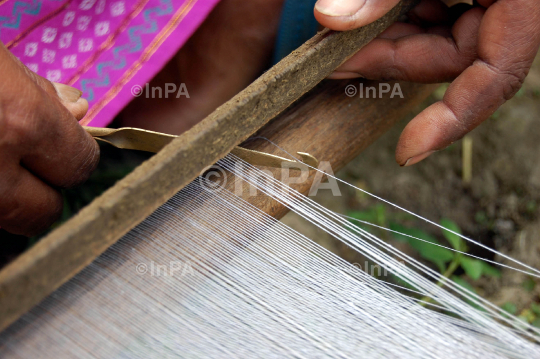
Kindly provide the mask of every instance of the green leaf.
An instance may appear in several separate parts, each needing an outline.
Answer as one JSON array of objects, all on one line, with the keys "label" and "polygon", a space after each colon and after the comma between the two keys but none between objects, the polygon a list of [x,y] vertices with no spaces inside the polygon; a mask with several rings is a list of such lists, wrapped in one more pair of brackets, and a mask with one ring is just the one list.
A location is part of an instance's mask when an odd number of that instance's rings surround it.
[{"label": "green leaf", "polygon": [[377,219],[377,215],[376,211],[372,210],[362,211],[352,211],[348,212],[348,216],[358,220],[363,221],[374,223]]},{"label": "green leaf", "polygon": [[[435,264],[441,272],[444,272],[447,262],[451,261],[454,257],[454,253],[447,249],[433,244],[440,244],[435,238],[423,231],[415,228],[408,228],[397,224],[391,223],[389,228],[405,235],[397,233],[393,233],[394,238],[403,242],[408,242],[411,247],[418,251],[421,257]],[[407,237],[406,235],[411,236],[416,238]]]},{"label": "green leaf", "polygon": [[451,261],[455,255],[451,251],[441,247],[436,246],[432,244],[424,242],[419,242],[422,243],[418,245],[420,255],[425,259],[435,264],[438,268],[441,273],[445,272],[446,267],[446,263]]},{"label": "green leaf", "polygon": [[408,213],[399,211],[401,212],[392,213],[392,218],[396,221],[400,223],[406,222],[408,221],[412,221],[416,219],[416,217]]},{"label": "green leaf", "polygon": [[476,293],[476,291],[474,287],[465,280],[457,276],[453,276],[451,277],[452,281],[453,281],[460,286],[474,293]]},{"label": "green leaf", "polygon": [[515,304],[510,302],[507,302],[501,306],[501,310],[502,309],[508,313],[513,315],[517,313],[518,310]]},{"label": "green leaf", "polygon": [[[477,293],[474,287],[465,280],[457,276],[452,276],[451,278],[456,284],[469,291],[473,293]],[[467,298],[464,298],[465,301],[478,310],[483,311],[485,311],[485,309],[473,301]]]},{"label": "green leaf", "polygon": [[[444,236],[452,246],[455,249],[461,251],[466,251],[465,243],[463,239],[457,235],[446,230],[443,230],[443,234]],[[440,223],[443,227],[456,233],[461,234],[461,230],[457,224],[449,219],[443,218]]]},{"label": "green leaf", "polygon": [[[415,245],[420,242],[423,242],[416,239],[415,238],[420,238],[420,239],[438,243],[436,239],[435,239],[425,232],[421,230],[414,228],[410,228],[400,225],[396,223],[390,223],[389,226],[390,229],[400,233],[392,233],[393,237],[397,240],[403,242],[409,242],[413,248],[417,249]],[[416,237],[412,238],[407,236]]]},{"label": "green leaf", "polygon": [[540,318],[536,318],[532,323],[532,327],[533,326],[537,328],[540,328]]},{"label": "green leaf", "polygon": [[530,277],[529,277],[523,281],[522,285],[525,290],[529,292],[532,292],[535,288],[536,284],[534,280]]},{"label": "green leaf", "polygon": [[[365,211],[351,211],[347,213],[348,216],[358,220],[371,223],[376,224],[377,220],[377,213],[372,209]],[[374,227],[373,227],[368,224],[363,223],[353,220],[348,220],[353,224],[369,232],[371,232]]]},{"label": "green leaf", "polygon": [[386,208],[384,205],[380,204],[379,204],[375,206],[374,210],[376,217],[376,223],[381,226],[385,226],[386,220]]},{"label": "green leaf", "polygon": [[400,286],[418,291],[419,289],[416,287],[410,284],[406,281],[402,279],[396,275],[392,274],[390,274],[391,277],[395,283],[396,284]]},{"label": "green leaf", "polygon": [[483,261],[478,260],[467,257],[463,257],[460,259],[460,263],[462,267],[470,278],[474,280],[478,280],[481,276],[483,271]]},{"label": "green leaf", "polygon": [[408,243],[410,238],[404,235],[408,235],[415,236],[416,238],[417,231],[416,233],[417,230],[412,228],[408,228],[399,224],[392,222],[389,225],[390,230],[400,233],[397,233],[391,232],[393,238],[401,242],[405,242]]},{"label": "green leaf", "polygon": [[490,277],[501,278],[501,271],[498,269],[487,263],[483,261],[482,262],[483,267],[482,272],[483,274]]},{"label": "green leaf", "polygon": [[531,303],[530,308],[533,312],[534,313],[538,316],[540,316],[540,305],[536,303]]}]

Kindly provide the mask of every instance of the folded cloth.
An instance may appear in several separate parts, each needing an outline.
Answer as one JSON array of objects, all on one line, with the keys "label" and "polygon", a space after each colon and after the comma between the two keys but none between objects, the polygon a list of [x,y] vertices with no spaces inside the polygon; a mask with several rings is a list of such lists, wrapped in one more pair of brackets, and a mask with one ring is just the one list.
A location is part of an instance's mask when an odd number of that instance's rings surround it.
[{"label": "folded cloth", "polygon": [[106,126],[141,90],[144,86],[176,53],[203,21],[219,0],[8,0],[0,0],[0,39],[12,53],[20,59],[28,68],[51,81],[63,83],[80,89],[89,103],[89,111],[80,124],[95,126]]}]

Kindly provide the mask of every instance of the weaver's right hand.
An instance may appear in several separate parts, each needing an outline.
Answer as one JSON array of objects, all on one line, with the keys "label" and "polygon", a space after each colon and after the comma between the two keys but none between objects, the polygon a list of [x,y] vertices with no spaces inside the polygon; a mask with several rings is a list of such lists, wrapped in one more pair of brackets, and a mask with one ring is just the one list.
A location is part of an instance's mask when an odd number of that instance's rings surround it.
[{"label": "weaver's right hand", "polygon": [[[400,80],[427,83],[452,82],[442,100],[425,109],[406,126],[397,145],[396,160],[401,165],[411,165],[448,146],[459,139],[493,114],[504,102],[513,97],[520,88],[540,47],[540,8],[538,0],[476,0],[473,6],[461,6],[450,9],[441,0],[423,0],[411,13],[409,23],[396,23],[344,64],[333,74],[332,78],[346,78],[363,77],[376,80]],[[400,0],[318,0],[315,10],[315,15],[321,24],[335,30],[347,30],[369,24],[382,16],[397,4]]]},{"label": "weaver's right hand", "polygon": [[76,121],[84,116],[88,108],[88,104],[79,91],[66,85],[52,83],[30,71],[23,65],[0,43],[0,73],[2,77],[0,81],[0,227],[14,234],[33,235],[47,228],[61,214],[63,202],[59,189],[73,186],[85,181],[96,166],[99,158],[99,146]]}]

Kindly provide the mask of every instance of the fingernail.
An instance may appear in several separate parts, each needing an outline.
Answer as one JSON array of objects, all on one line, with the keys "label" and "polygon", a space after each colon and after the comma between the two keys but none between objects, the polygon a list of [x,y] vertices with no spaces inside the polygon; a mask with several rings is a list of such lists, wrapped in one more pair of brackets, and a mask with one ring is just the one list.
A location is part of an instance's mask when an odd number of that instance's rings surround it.
[{"label": "fingernail", "polygon": [[76,103],[82,95],[82,92],[79,90],[70,86],[64,84],[52,82],[54,83],[52,83],[55,87],[57,92],[60,99],[66,102],[69,102]]},{"label": "fingernail", "polygon": [[401,166],[404,167],[405,167],[413,165],[421,161],[429,156],[436,151],[429,151],[427,152],[410,158]]},{"label": "fingernail", "polygon": [[320,13],[330,16],[351,16],[357,13],[365,4],[365,0],[318,0],[315,7]]}]

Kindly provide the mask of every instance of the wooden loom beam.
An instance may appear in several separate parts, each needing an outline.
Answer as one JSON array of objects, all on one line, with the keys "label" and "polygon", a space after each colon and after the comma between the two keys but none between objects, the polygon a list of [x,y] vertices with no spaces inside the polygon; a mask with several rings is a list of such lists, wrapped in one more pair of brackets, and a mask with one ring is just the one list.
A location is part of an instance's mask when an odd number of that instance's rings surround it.
[{"label": "wooden loom beam", "polygon": [[[6,327],[85,267],[132,228],[139,223],[179,190],[199,175],[204,168],[215,162],[285,109],[391,24],[416,1],[404,0],[383,18],[361,29],[342,33],[322,32],[262,76],[251,85],[192,129],[181,136],[94,201],[64,225],[54,231],[0,272],[0,331]],[[324,85],[302,100],[300,104],[273,122],[261,135],[274,139],[289,150],[298,150],[287,146],[294,143],[300,151],[308,151],[324,160],[333,154],[335,170],[340,167],[403,115],[429,91],[425,86],[402,84],[405,99],[396,102],[394,111],[382,100],[376,99],[348,110],[343,107],[364,102],[348,99],[339,83],[327,84],[329,92],[325,94]],[[313,131],[321,133],[333,129],[327,124],[339,118],[339,124],[335,123],[335,133],[319,143],[320,137],[314,136]],[[341,130],[357,130],[357,137],[345,151],[337,150],[351,134]],[[277,205],[259,203],[268,213],[279,216],[286,212]],[[280,137],[279,130],[295,131],[302,128],[304,143],[295,139],[295,135]],[[269,151],[267,144],[249,144],[253,148]],[[360,120],[355,125],[346,123],[354,119]],[[316,115],[315,111],[321,111],[322,116]]]},{"label": "wooden loom beam", "polygon": [[[395,124],[409,113],[437,87],[433,85],[425,85],[402,82],[398,83],[405,97],[360,99],[358,95],[353,100],[345,95],[345,88],[350,85],[359,88],[360,80],[350,80],[348,81],[327,81],[312,91],[299,102],[259,131],[256,135],[271,140],[257,139],[243,144],[244,147],[285,157],[289,156],[270,142],[272,142],[292,154],[299,152],[306,152],[314,156],[321,162],[329,162],[334,173],[342,168]],[[244,184],[242,194],[243,198],[265,212],[278,219],[284,216],[289,211],[286,207],[260,193],[254,196],[249,191],[248,184]],[[307,195],[318,172],[310,170],[308,178],[297,184],[292,182],[291,187]],[[234,193],[238,187],[232,175],[227,180],[226,189]],[[273,173],[273,177],[281,180],[281,168],[262,168]],[[365,87],[374,86],[378,89],[378,83],[363,82]],[[300,176],[300,171],[292,170],[289,177]]]}]

